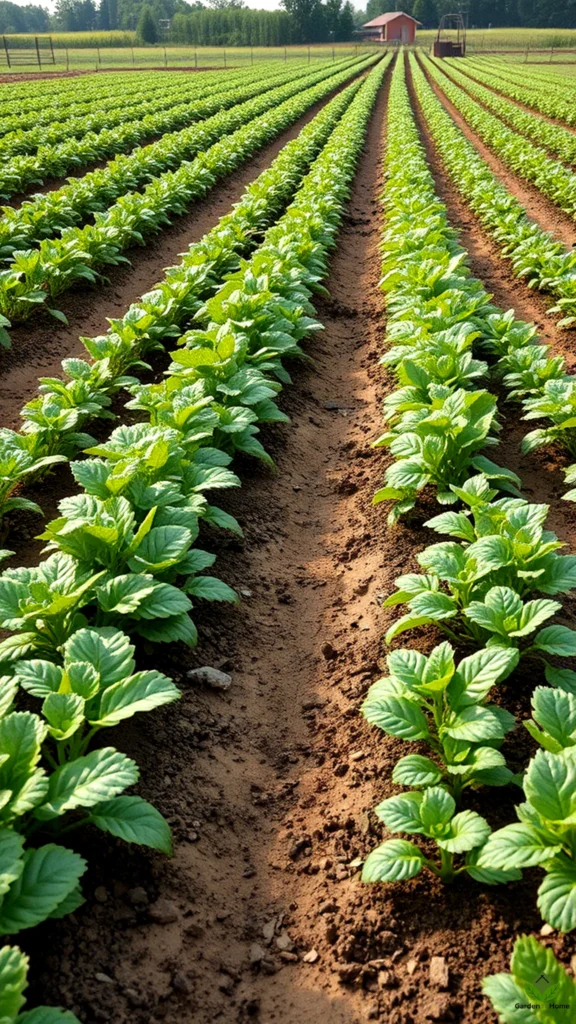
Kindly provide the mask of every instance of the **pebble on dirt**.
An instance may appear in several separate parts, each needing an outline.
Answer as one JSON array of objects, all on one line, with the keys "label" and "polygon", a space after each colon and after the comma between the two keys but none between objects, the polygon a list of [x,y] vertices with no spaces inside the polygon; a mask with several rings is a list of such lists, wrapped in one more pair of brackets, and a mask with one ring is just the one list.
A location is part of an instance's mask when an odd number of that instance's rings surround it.
[{"label": "pebble on dirt", "polygon": [[178,920],[179,916],[178,910],[174,903],[166,899],[161,898],[149,907],[148,914],[149,918],[155,923],[165,925],[172,923]]},{"label": "pebble on dirt", "polygon": [[433,956],[430,961],[429,972],[429,976],[430,984],[435,987],[445,991],[449,986],[449,973],[448,966],[444,957],[438,956]]},{"label": "pebble on dirt", "polygon": [[230,687],[232,683],[232,678],[229,674],[209,666],[204,666],[200,668],[189,670],[187,673],[187,677],[199,683],[206,685],[212,689],[223,691],[227,691]]}]

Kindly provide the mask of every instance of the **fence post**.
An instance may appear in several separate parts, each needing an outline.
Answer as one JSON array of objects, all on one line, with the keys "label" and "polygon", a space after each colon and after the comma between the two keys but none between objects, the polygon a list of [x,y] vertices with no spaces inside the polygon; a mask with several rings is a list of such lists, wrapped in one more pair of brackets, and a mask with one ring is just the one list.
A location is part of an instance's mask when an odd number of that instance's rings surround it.
[{"label": "fence post", "polygon": [[99,65],[101,65],[102,61],[101,62],[101,57],[100,48],[98,47],[97,46],[98,64]]},{"label": "fence post", "polygon": [[69,71],[69,51],[67,46],[66,49],[66,70]]},{"label": "fence post", "polygon": [[38,65],[41,69],[41,59],[39,45],[37,36],[35,36],[35,42],[37,57]]},{"label": "fence post", "polygon": [[133,67],[135,64],[135,58],[134,49],[132,46],[131,49],[132,61]]},{"label": "fence post", "polygon": [[7,44],[6,38],[7,37],[3,36],[3,42],[6,55],[7,63],[8,68],[11,68],[10,56]]}]

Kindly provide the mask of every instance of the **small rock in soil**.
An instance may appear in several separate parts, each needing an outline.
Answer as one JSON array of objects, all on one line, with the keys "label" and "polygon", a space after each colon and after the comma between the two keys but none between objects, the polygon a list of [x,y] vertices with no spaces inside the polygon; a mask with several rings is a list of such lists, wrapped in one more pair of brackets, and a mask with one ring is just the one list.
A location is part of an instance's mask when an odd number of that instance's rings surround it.
[{"label": "small rock in soil", "polygon": [[292,962],[298,962],[299,958],[297,954],[293,952],[287,951],[280,952],[280,957],[283,961],[291,963]]},{"label": "small rock in soil", "polygon": [[316,962],[319,958],[319,954],[316,949],[312,949],[305,954],[304,954],[303,958],[303,962],[312,964]]},{"label": "small rock in soil", "polygon": [[275,931],[276,923],[276,919],[271,919],[273,920],[269,921],[263,926],[262,931],[263,936],[267,943],[270,943],[274,935]]},{"label": "small rock in soil", "polygon": [[100,886],[95,889],[94,896],[97,902],[104,904],[108,899],[108,892],[104,886]]},{"label": "small rock in soil", "polygon": [[250,946],[249,953],[249,959],[251,963],[260,963],[266,956],[266,950],[258,944],[254,943]]},{"label": "small rock in soil", "polygon": [[189,670],[187,673],[187,677],[197,682],[208,686],[213,689],[221,691],[227,691],[230,687],[232,683],[232,677],[226,673],[209,666],[204,666],[200,668]]},{"label": "small rock in soil", "polygon": [[286,930],[284,930],[276,937],[276,945],[279,950],[286,951],[292,951],[294,948],[294,944],[291,938]]},{"label": "small rock in soil", "polygon": [[135,907],[148,905],[149,900],[146,891],[141,887],[136,887],[127,891],[127,899],[130,904]]},{"label": "small rock in soil", "polygon": [[321,652],[324,658],[328,661],[333,660],[338,657],[338,651],[328,641],[321,647]]},{"label": "small rock in soil", "polygon": [[409,975],[413,975],[418,967],[418,959],[412,958],[407,961],[406,966],[406,970]]},{"label": "small rock in soil", "polygon": [[555,929],[549,924],[545,924],[541,927],[540,932],[541,936],[546,937],[554,933]]},{"label": "small rock in soil", "polygon": [[166,899],[161,898],[149,907],[148,914],[149,918],[155,923],[165,925],[175,922],[179,916],[178,910],[174,903]]},{"label": "small rock in soil", "polygon": [[394,972],[389,970],[382,970],[378,972],[378,985],[382,988],[395,988],[398,984],[398,980]]},{"label": "small rock in soil", "polygon": [[438,995],[433,997],[427,1006],[425,1014],[426,1018],[434,1021],[445,1022],[451,1021],[455,1018],[452,1011],[449,997],[446,995]]},{"label": "small rock in soil", "polygon": [[435,987],[444,990],[448,988],[449,984],[449,972],[445,957],[433,956],[430,961],[429,970],[429,976],[430,984]]},{"label": "small rock in soil", "polygon": [[172,986],[175,991],[185,994],[189,994],[192,989],[191,983],[187,977],[183,972],[177,972],[172,979]]},{"label": "small rock in soil", "polygon": [[110,985],[115,983],[111,977],[104,973],[100,972],[95,972],[95,979],[101,983]]}]

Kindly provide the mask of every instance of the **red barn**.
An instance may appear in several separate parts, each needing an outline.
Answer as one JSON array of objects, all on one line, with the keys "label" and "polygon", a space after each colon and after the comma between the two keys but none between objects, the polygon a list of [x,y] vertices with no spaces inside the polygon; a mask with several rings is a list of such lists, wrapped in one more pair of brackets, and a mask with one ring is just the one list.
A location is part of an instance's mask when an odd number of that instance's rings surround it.
[{"label": "red barn", "polygon": [[399,42],[405,44],[411,44],[415,42],[416,27],[420,22],[404,12],[389,12],[378,17],[363,25],[363,35],[378,42]]}]

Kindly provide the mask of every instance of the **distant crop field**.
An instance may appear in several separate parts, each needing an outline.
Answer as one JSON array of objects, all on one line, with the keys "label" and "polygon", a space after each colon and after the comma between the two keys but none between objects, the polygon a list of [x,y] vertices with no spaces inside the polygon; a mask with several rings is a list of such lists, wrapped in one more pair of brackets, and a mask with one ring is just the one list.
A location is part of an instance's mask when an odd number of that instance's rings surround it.
[{"label": "distant crop field", "polygon": [[125,32],[65,33],[52,35],[55,61],[52,65],[49,49],[44,50],[43,46],[48,44],[50,37],[39,37],[42,66],[38,66],[33,48],[34,36],[6,36],[8,46],[16,46],[19,52],[30,48],[31,64],[9,67],[5,53],[0,46],[0,72],[34,73],[39,71],[100,70],[137,67],[141,69],[163,67],[211,67],[222,68],[248,65],[261,61],[273,60],[278,62],[296,60],[322,61],[378,52],[382,48],[373,44],[355,43],[348,44],[276,47],[200,47],[157,44],[153,46],[132,46],[134,33]]},{"label": "distant crop field", "polygon": [[[576,29],[536,29],[514,28],[494,28],[492,29],[469,29],[467,35],[468,48],[477,51],[517,50],[521,51],[532,50],[558,50],[576,48]],[[430,46],[438,33],[434,30],[418,31],[417,38],[418,44],[422,46]]]}]

